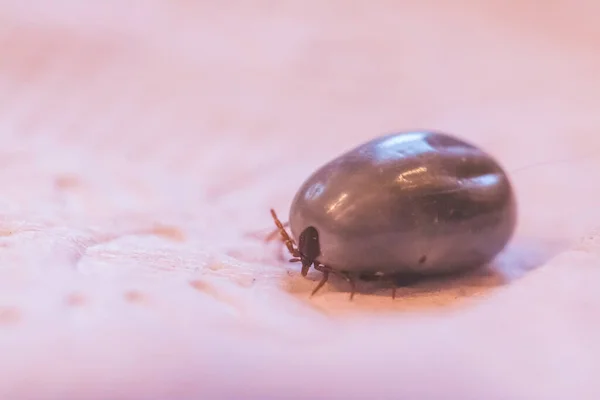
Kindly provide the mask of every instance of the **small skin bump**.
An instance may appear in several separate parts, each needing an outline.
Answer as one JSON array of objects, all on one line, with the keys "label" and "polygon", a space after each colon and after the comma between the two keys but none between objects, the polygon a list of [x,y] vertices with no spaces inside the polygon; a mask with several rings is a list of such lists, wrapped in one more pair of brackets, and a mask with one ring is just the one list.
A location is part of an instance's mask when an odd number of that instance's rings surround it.
[{"label": "small skin bump", "polygon": [[211,287],[208,283],[202,280],[197,279],[195,280],[190,281],[190,285],[195,289],[202,292],[207,292]]},{"label": "small skin bump", "polygon": [[147,301],[147,296],[141,292],[136,290],[131,290],[124,293],[124,297],[127,302],[132,303],[138,304],[143,303]]},{"label": "small skin bump", "polygon": [[221,265],[217,264],[211,264],[207,267],[211,270],[214,271],[218,271],[222,269],[223,267]]},{"label": "small skin bump", "polygon": [[181,230],[176,227],[166,225],[156,224],[152,230],[152,233],[158,236],[160,236],[177,242],[181,242],[185,241],[185,236]]},{"label": "small skin bump", "polygon": [[238,312],[242,311],[238,302],[235,301],[235,299],[218,291],[219,290],[209,283],[203,280],[199,279],[196,279],[189,281],[190,286],[194,289],[205,294],[222,303],[229,305],[230,307]]},{"label": "small skin bump", "polygon": [[9,306],[10,307],[0,307],[0,326],[13,325],[17,323],[21,320],[21,314],[18,308]]},{"label": "small skin bump", "polygon": [[85,304],[86,303],[86,299],[84,295],[80,293],[75,292],[68,295],[65,300],[67,305],[75,307],[81,306]]},{"label": "small skin bump", "polygon": [[57,188],[64,189],[68,189],[73,188],[79,186],[80,182],[78,178],[74,176],[68,175],[61,175],[63,176],[58,176],[55,180],[55,184]]},{"label": "small skin bump", "polygon": [[200,279],[196,279],[189,282],[191,287],[198,291],[206,294],[216,299],[223,300],[227,302],[230,300],[224,298],[220,295],[215,287],[209,283]]}]

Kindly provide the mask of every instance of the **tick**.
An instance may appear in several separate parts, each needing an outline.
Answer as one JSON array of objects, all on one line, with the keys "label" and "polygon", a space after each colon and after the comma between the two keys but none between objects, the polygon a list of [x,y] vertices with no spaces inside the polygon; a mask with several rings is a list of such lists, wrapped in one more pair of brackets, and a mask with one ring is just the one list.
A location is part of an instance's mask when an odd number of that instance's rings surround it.
[{"label": "tick", "polygon": [[378,137],[343,154],[318,169],[301,185],[292,202],[289,214],[290,235],[273,210],[271,214],[283,242],[292,256],[291,262],[301,262],[301,275],[306,276],[311,267],[323,273],[322,278],[313,291],[312,296],[327,282],[330,274],[336,274],[351,283],[350,299],[354,296],[356,279],[377,279],[410,276],[423,277],[456,273],[483,266],[493,260],[508,243],[514,232],[517,216],[516,200],[509,178],[497,161],[486,152],[452,135],[430,131],[408,131]]}]

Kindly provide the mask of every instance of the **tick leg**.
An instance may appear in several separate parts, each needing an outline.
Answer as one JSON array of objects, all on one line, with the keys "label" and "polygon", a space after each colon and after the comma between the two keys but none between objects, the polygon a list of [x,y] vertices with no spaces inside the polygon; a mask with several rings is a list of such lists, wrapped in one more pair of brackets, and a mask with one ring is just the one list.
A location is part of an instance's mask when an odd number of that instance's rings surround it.
[{"label": "tick leg", "polygon": [[299,252],[295,246],[295,242],[289,235],[286,230],[284,226],[278,218],[274,210],[272,208],[270,211],[275,224],[283,242],[294,259],[295,258],[302,258]]},{"label": "tick leg", "polygon": [[311,297],[315,295],[325,284],[328,280],[329,276],[329,270],[327,269],[322,269],[324,270],[319,269],[323,274],[322,278],[318,285],[314,288],[311,294]]},{"label": "tick leg", "polygon": [[350,301],[352,301],[354,296],[356,292],[356,285],[355,280],[349,273],[333,270],[329,267],[316,263],[312,266],[318,271],[323,272],[323,277],[311,295],[312,296],[327,282],[330,273],[336,274],[347,281],[351,285]]},{"label": "tick leg", "polygon": [[347,272],[340,272],[339,275],[345,279],[346,280],[347,280],[351,287],[351,291],[350,295],[349,300],[352,301],[356,292],[356,284],[354,278]]},{"label": "tick leg", "polygon": [[[280,232],[280,231],[279,227],[278,227],[266,236],[265,241],[268,242],[274,240]],[[281,224],[283,228],[285,228],[289,227],[289,222],[286,222]]]},{"label": "tick leg", "polygon": [[395,300],[396,296],[396,293],[397,287],[395,284],[392,288],[392,300]]}]

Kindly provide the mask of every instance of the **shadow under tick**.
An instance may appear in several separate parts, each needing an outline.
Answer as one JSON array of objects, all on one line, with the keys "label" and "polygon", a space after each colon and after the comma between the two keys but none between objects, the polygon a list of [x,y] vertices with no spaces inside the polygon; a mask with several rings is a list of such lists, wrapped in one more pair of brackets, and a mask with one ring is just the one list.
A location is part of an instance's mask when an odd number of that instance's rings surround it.
[{"label": "shadow under tick", "polygon": [[[516,249],[507,249],[506,254],[501,254],[498,260],[493,262],[489,265],[457,273],[452,273],[427,277],[416,275],[403,274],[379,280],[375,277],[356,279],[356,294],[353,301],[347,301],[348,307],[352,307],[354,302],[358,304],[367,304],[371,303],[379,309],[382,303],[374,299],[389,298],[389,306],[384,308],[419,310],[417,309],[436,309],[455,306],[468,299],[482,296],[499,287],[508,285],[514,280],[507,276],[506,269],[507,260],[511,260],[517,264],[516,268],[522,270],[519,278],[541,266],[552,257],[551,253],[547,253],[529,250],[527,258],[517,257],[513,252],[524,252],[521,247]],[[342,294],[346,297],[350,292],[350,287],[347,281],[333,275],[328,282],[327,291]],[[318,298],[318,294],[311,299],[310,294],[315,283],[321,278],[315,274],[307,284],[291,285],[297,289],[292,291],[312,302]],[[391,299],[394,286],[396,290],[395,299]],[[298,275],[294,278],[301,282],[305,280]]]},{"label": "shadow under tick", "polygon": [[[439,274],[432,276],[425,276],[414,274],[399,274],[379,279],[376,277],[364,277],[356,280],[356,285],[357,289],[356,296],[363,295],[371,295],[389,297],[392,302],[392,291],[396,287],[396,301],[403,301],[403,294],[431,294],[445,292],[454,292],[463,289],[463,292],[467,292],[466,287],[493,288],[502,285],[504,281],[503,277],[488,266],[458,273]],[[332,279],[330,289],[341,292],[349,292],[348,283],[341,279]]]},{"label": "shadow under tick", "polygon": [[[451,307],[470,298],[482,296],[499,287],[508,285],[540,267],[569,246],[566,242],[558,240],[536,240],[528,238],[516,237],[514,242],[496,257],[490,264],[464,271],[430,276],[399,274],[392,277],[380,278],[376,276],[364,276],[360,279],[356,279],[356,294],[352,302],[348,301],[348,307],[352,308],[353,302],[361,304],[377,303],[378,309],[382,303],[373,300],[388,297],[391,308],[423,309]],[[290,278],[290,292],[305,298],[310,301],[318,300],[319,293],[311,299],[310,294],[314,286],[321,278],[319,272],[308,275],[309,282],[304,284],[299,272]],[[350,286],[347,281],[332,274],[325,291],[346,295],[350,294]],[[392,299],[393,287],[396,287],[396,298]]]}]

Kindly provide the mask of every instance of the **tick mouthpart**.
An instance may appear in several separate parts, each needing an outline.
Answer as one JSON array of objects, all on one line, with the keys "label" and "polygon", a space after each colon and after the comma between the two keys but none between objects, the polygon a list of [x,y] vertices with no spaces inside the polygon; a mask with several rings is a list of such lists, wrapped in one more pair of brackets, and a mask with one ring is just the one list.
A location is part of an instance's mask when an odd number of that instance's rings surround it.
[{"label": "tick mouthpart", "polygon": [[310,268],[312,264],[312,262],[310,262],[307,260],[303,258],[302,260],[302,264],[301,275],[304,277],[306,277]]}]

